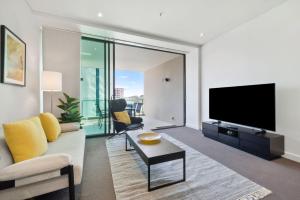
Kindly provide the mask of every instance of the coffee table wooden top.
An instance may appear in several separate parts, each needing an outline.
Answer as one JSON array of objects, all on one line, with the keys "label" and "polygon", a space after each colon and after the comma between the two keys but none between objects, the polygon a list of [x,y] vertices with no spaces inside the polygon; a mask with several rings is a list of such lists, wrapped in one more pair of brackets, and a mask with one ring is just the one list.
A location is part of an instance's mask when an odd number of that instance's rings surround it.
[{"label": "coffee table wooden top", "polygon": [[151,162],[148,164],[153,164],[167,161],[176,159],[177,157],[180,158],[185,154],[185,151],[176,145],[162,137],[159,143],[155,144],[144,144],[139,141],[138,135],[143,132],[137,131],[133,131],[127,133],[128,140],[131,142],[135,149],[146,163]]}]

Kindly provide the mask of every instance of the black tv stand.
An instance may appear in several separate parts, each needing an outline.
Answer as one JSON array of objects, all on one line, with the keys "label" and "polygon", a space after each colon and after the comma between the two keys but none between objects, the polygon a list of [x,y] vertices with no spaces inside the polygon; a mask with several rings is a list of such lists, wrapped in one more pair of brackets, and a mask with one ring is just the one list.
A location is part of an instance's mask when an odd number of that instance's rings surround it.
[{"label": "black tv stand", "polygon": [[212,122],[212,124],[221,124],[223,122],[219,121],[216,121]]},{"label": "black tv stand", "polygon": [[277,134],[267,132],[264,130],[256,130],[248,128],[237,126],[233,126],[225,123],[207,122],[202,122],[202,131],[205,136],[223,143],[231,146],[245,151],[252,154],[256,155],[265,159],[271,160],[280,157],[284,154],[284,136]]},{"label": "black tv stand", "polygon": [[266,130],[265,130],[261,129],[263,130],[259,130],[254,133],[257,135],[261,135],[266,134]]},{"label": "black tv stand", "polygon": [[229,129],[233,129],[237,130],[239,128],[234,126],[228,125],[225,127]]}]

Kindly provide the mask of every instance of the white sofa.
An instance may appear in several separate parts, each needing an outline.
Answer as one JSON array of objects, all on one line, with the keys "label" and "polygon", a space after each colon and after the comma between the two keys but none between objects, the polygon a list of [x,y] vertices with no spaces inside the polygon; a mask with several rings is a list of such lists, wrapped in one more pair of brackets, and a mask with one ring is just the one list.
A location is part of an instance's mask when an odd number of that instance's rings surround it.
[{"label": "white sofa", "polygon": [[[43,194],[69,187],[70,195],[70,199],[74,199],[74,184],[77,185],[81,183],[84,159],[85,141],[85,132],[82,130],[72,132],[62,133],[57,140],[58,141],[48,143],[48,149],[46,154],[42,156],[14,164],[13,159],[6,144],[3,133],[0,133],[0,200],[17,200],[31,198]],[[71,173],[73,168],[74,173]]]}]

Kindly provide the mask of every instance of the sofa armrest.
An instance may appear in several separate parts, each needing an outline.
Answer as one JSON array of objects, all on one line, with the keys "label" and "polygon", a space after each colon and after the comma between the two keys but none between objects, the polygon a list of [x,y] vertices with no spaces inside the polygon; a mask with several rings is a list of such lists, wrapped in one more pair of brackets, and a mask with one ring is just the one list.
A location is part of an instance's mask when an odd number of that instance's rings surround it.
[{"label": "sofa armrest", "polygon": [[3,181],[7,181],[20,179],[45,173],[61,169],[69,165],[71,165],[71,156],[67,154],[49,154],[51,155],[47,155],[34,158],[17,163],[13,164],[2,169],[1,168],[0,175],[0,182]]}]

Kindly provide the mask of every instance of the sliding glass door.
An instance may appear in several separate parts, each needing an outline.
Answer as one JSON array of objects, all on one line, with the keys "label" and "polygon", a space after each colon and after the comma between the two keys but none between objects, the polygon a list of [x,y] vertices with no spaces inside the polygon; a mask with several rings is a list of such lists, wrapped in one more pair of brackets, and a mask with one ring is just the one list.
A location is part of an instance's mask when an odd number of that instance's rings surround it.
[{"label": "sliding glass door", "polygon": [[81,89],[80,94],[81,92],[80,102],[81,100],[81,114],[83,117],[83,127],[87,135],[91,137],[96,136],[104,136],[112,133],[112,126],[110,114],[109,110],[109,100],[112,95],[114,78],[113,73],[113,67],[111,67],[113,58],[113,52],[114,44],[109,42],[97,39],[85,37],[82,37],[81,42]]}]

